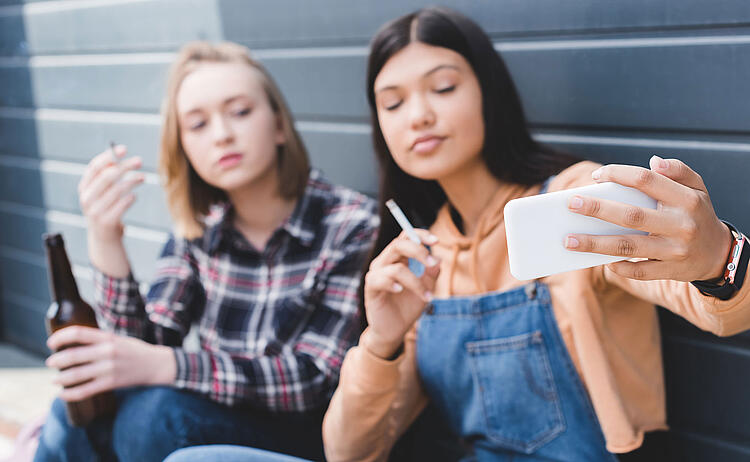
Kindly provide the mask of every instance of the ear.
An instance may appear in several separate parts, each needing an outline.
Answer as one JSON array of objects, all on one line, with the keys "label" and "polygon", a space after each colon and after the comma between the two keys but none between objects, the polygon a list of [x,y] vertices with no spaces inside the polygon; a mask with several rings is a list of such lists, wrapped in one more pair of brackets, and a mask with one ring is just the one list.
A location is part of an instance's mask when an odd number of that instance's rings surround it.
[{"label": "ear", "polygon": [[280,114],[276,114],[276,126],[275,141],[277,145],[282,145],[286,143],[286,136],[284,130],[284,125]]}]

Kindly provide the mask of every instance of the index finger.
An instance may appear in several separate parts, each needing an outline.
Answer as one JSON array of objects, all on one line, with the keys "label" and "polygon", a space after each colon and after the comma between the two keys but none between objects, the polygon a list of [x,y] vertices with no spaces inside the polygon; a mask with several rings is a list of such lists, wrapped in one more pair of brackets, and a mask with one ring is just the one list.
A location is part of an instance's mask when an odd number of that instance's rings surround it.
[{"label": "index finger", "polygon": [[[371,263],[371,267],[376,267],[388,265],[401,261],[405,258],[414,259],[422,262],[428,266],[434,266],[435,262],[428,249],[424,244],[413,242],[404,232],[387,245],[383,250]],[[420,236],[421,239],[426,236]]]},{"label": "index finger", "polygon": [[438,242],[438,238],[429,231],[425,229],[415,228],[414,230],[421,240],[423,244],[428,245],[433,245]]},{"label": "index finger", "polygon": [[665,176],[670,178],[678,183],[703,192],[708,192],[704,182],[700,175],[683,162],[678,159],[663,159],[657,156],[653,156],[650,160],[650,165],[653,170]]},{"label": "index finger", "polygon": [[598,183],[609,181],[640,190],[649,196],[659,201],[670,204],[675,204],[680,202],[691,188],[686,187],[663,175],[642,167],[627,165],[610,164],[601,167],[592,173],[592,178]]},{"label": "index finger", "polygon": [[114,152],[115,156],[113,158],[113,151],[109,149],[95,156],[89,163],[80,182],[79,188],[82,189],[86,188],[95,177],[106,167],[114,164],[126,154],[127,150],[125,146],[121,145],[116,145]]},{"label": "index finger", "polygon": [[100,342],[106,340],[109,336],[109,334],[96,328],[76,325],[63,328],[53,333],[47,341],[47,345],[50,350],[56,351],[63,347],[73,344],[91,344]]}]

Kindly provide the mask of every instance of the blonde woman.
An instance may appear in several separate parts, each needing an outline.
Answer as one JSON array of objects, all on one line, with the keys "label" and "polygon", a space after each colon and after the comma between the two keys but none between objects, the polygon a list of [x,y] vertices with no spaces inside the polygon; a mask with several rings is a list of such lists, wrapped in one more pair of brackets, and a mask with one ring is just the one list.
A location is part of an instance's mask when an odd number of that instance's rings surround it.
[{"label": "blonde woman", "polygon": [[[140,295],[122,241],[122,215],[136,200],[131,190],[144,178],[135,172],[141,165],[138,157],[126,158],[126,146],[116,146],[117,162],[109,151],[96,156],[89,164],[79,185],[80,203],[87,221],[89,257],[96,273],[96,308],[105,328],[98,330],[72,326],[51,336],[47,345],[53,350],[70,347],[49,357],[47,365],[62,370],[56,382],[66,387],[51,409],[35,461],[83,460],[159,461],[180,447],[211,443],[239,444],[317,459],[322,455],[320,428],[322,416],[337,379],[342,356],[360,334],[356,292],[363,262],[378,224],[372,200],[358,193],[326,182],[309,164],[307,154],[283,98],[267,71],[239,45],[196,42],[182,48],[171,70],[163,113],[160,167],[175,228],[158,261],[155,278],[146,297]],[[114,416],[102,418],[86,428],[72,428],[66,421],[63,402],[80,400],[105,390],[115,390],[119,408]],[[200,351],[186,351],[180,346],[191,325],[198,325]]]}]

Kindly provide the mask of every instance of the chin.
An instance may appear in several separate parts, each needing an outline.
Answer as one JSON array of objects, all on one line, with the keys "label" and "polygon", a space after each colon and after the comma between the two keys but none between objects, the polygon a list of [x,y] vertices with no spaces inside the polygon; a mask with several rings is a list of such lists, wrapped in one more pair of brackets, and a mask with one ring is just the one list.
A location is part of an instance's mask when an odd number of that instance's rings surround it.
[{"label": "chin", "polygon": [[246,172],[236,170],[234,171],[223,172],[213,177],[209,183],[215,187],[227,191],[238,189],[254,181],[256,175],[251,175]]},{"label": "chin", "polygon": [[437,160],[434,162],[422,160],[416,162],[412,162],[407,168],[401,167],[408,174],[419,179],[427,181],[437,181],[441,178],[443,178],[452,173],[456,169],[451,165],[445,165],[445,163]]}]

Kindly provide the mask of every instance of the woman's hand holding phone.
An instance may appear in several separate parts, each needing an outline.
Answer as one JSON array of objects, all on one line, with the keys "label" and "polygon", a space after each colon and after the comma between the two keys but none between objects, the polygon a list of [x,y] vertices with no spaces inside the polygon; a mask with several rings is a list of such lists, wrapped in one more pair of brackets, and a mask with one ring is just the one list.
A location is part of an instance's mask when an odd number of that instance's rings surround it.
[{"label": "woman's hand holding phone", "polygon": [[644,258],[649,260],[640,262],[624,261],[609,264],[608,268],[616,274],[633,279],[645,280],[666,279],[685,281],[716,279],[722,276],[733,238],[728,228],[716,215],[706,187],[701,176],[677,159],[663,159],[655,156],[650,159],[650,169],[624,165],[605,165],[591,175],[596,182],[613,182],[637,189],[658,201],[657,209],[653,210],[590,197],[573,196],[567,205],[571,211],[629,228],[647,232],[648,235],[597,236],[573,233],[566,238],[565,245],[569,250],[635,258]]}]

